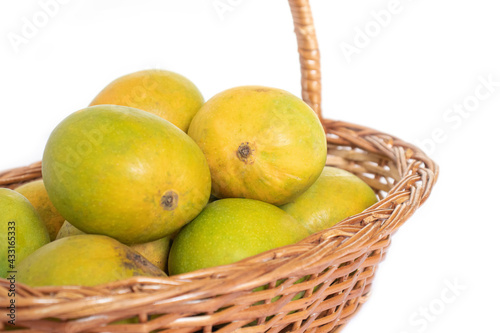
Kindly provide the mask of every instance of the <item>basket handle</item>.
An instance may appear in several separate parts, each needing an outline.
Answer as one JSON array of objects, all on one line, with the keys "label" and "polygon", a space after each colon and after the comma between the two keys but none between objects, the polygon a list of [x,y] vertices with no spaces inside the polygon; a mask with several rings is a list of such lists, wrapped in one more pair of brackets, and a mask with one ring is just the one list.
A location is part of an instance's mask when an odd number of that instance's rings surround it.
[{"label": "basket handle", "polygon": [[321,81],[320,58],[320,54],[309,0],[289,0],[289,2],[294,24],[294,29],[297,39],[301,70],[301,76],[302,98],[305,102],[311,106],[321,120],[322,119],[321,102]]}]

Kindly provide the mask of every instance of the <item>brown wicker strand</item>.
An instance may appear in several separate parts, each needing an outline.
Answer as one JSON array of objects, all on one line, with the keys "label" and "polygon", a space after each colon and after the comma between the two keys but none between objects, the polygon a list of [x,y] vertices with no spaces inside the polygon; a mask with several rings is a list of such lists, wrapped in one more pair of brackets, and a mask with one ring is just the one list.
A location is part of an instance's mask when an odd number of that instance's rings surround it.
[{"label": "brown wicker strand", "polygon": [[0,187],[15,188],[23,183],[42,178],[41,169],[41,162],[37,162],[28,166],[19,168],[15,168],[10,170],[0,172]]},{"label": "brown wicker strand", "polygon": [[301,80],[302,92],[302,99],[309,104],[319,117],[322,118],[321,103],[321,83],[320,54],[312,14],[308,0],[288,0],[292,14],[298,46],[298,50],[301,69],[302,81]]}]

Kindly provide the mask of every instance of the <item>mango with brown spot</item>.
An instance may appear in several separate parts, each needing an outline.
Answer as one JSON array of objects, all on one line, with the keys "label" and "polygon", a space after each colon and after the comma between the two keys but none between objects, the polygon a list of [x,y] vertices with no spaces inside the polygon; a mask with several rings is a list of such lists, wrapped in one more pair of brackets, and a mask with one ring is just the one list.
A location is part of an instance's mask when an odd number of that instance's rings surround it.
[{"label": "mango with brown spot", "polygon": [[50,199],[62,216],[76,227],[86,233],[107,235],[127,244],[143,243],[162,238],[175,232],[198,215],[208,202],[211,186],[210,173],[205,156],[193,140],[185,133],[164,119],[142,110],[117,105],[100,105],[83,109],[68,116],[52,131],[45,148],[42,161],[43,179]]},{"label": "mango with brown spot", "polygon": [[92,286],[125,279],[136,276],[165,277],[165,273],[131,248],[109,237],[101,235],[75,235],[56,240],[40,248],[24,259],[17,267],[17,281],[32,286],[56,286],[67,285]]},{"label": "mango with brown spot", "polygon": [[195,115],[187,132],[200,147],[206,156],[212,176],[212,194],[218,198],[243,198],[254,199],[277,205],[281,205],[289,202],[302,193],[318,178],[325,164],[327,151],[325,132],[318,117],[306,103],[294,95],[281,89],[258,86],[244,86],[233,88],[220,92],[208,100]]},{"label": "mango with brown spot", "polygon": [[[129,246],[147,259],[153,264],[157,267],[165,271],[166,271],[167,260],[171,242],[171,237],[170,235],[163,238],[153,241],[145,243],[135,244]],[[56,239],[60,239],[66,237],[77,235],[87,234],[77,228],[67,221],[65,221],[60,229]]]}]

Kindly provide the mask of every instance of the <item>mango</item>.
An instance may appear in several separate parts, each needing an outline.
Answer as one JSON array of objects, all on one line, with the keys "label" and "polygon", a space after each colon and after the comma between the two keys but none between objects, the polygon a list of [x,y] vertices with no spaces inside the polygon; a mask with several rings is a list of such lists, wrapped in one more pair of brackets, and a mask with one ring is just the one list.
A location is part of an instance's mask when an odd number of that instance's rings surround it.
[{"label": "mango", "polygon": [[158,69],[153,69],[149,70],[144,70],[128,74],[118,78],[106,86],[94,99],[89,106],[108,104],[127,106],[137,108],[157,115],[167,120],[185,132],[187,132],[188,128],[193,117],[203,104],[204,99],[201,93],[192,81],[181,75],[170,71]]},{"label": "mango", "polygon": [[55,286],[66,285],[93,286],[137,276],[166,277],[165,273],[129,247],[107,236],[97,235],[75,235],[56,240],[40,248],[28,256],[19,264],[17,272],[17,281],[34,287],[39,286]]},{"label": "mango", "polygon": [[271,249],[295,243],[308,236],[307,230],[287,213],[275,206],[261,201],[250,199],[229,198],[218,200],[209,204],[196,218],[180,230],[174,239],[168,261],[168,271],[170,275],[174,275],[209,267],[229,264]]},{"label": "mango", "polygon": [[164,119],[142,110],[117,105],[100,105],[83,109],[68,116],[52,131],[45,148],[42,161],[42,172],[45,186],[50,199],[62,216],[76,227],[86,233],[107,235],[127,244],[145,243],[159,239],[171,234],[196,217],[208,202],[211,186],[210,173],[206,159],[199,147],[188,135]]},{"label": "mango", "polygon": [[41,219],[47,228],[51,241],[55,240],[58,232],[65,220],[53,205],[49,198],[42,179],[26,183],[16,188],[15,191],[19,192],[28,199],[40,216]]},{"label": "mango", "polygon": [[18,263],[30,254],[42,246],[50,242],[49,234],[47,229],[33,206],[24,196],[17,192],[6,188],[0,188],[0,277],[4,278],[8,276],[8,272],[17,270]]},{"label": "mango", "polygon": [[365,183],[362,179],[351,173],[342,169],[326,166],[318,179],[308,190],[291,202],[280,207],[291,215],[300,223],[306,227],[311,234],[333,226],[337,223],[346,218],[359,213],[377,202],[378,200],[376,195],[372,188]]},{"label": "mango", "polygon": [[212,194],[218,198],[245,198],[254,199],[277,205],[281,205],[291,201],[310,187],[319,176],[325,164],[327,152],[325,133],[319,119],[312,109],[302,100],[290,93],[280,89],[258,86],[244,86],[226,90],[215,95],[204,104],[192,120],[188,133],[200,147],[207,158],[212,178]]},{"label": "mango", "polygon": [[[131,248],[139,253],[157,267],[165,271],[167,268],[167,260],[170,247],[171,239],[170,235],[163,238],[153,241],[145,243],[138,244],[134,244],[130,245]],[[65,237],[86,234],[80,230],[67,221],[65,221],[60,229],[56,239],[60,239]]]}]

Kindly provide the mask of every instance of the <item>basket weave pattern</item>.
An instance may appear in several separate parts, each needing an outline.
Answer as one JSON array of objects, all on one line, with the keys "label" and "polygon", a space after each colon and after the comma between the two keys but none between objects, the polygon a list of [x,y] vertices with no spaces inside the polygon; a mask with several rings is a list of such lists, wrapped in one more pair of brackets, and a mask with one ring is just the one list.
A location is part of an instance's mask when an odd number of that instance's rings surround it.
[{"label": "basket weave pattern", "polygon": [[[302,76],[303,99],[310,104],[320,117],[327,135],[328,147],[327,165],[339,167],[358,175],[376,191],[380,201],[363,212],[342,221],[333,227],[313,235],[296,244],[275,249],[230,265],[211,268],[166,278],[138,277],[94,287],[66,286],[32,288],[21,284],[16,285],[16,325],[28,328],[29,332],[283,332],[339,332],[368,298],[378,264],[384,259],[392,235],[428,197],[436,180],[438,168],[420,149],[389,135],[358,125],[321,118],[321,80],[319,54],[310,8],[307,0],[289,0],[298,42]],[[25,182],[41,178],[41,162],[0,173],[0,186],[14,188]],[[0,278],[0,328],[4,328],[8,319],[7,314],[9,282]],[[134,317],[134,323],[107,324],[115,321]]]}]

